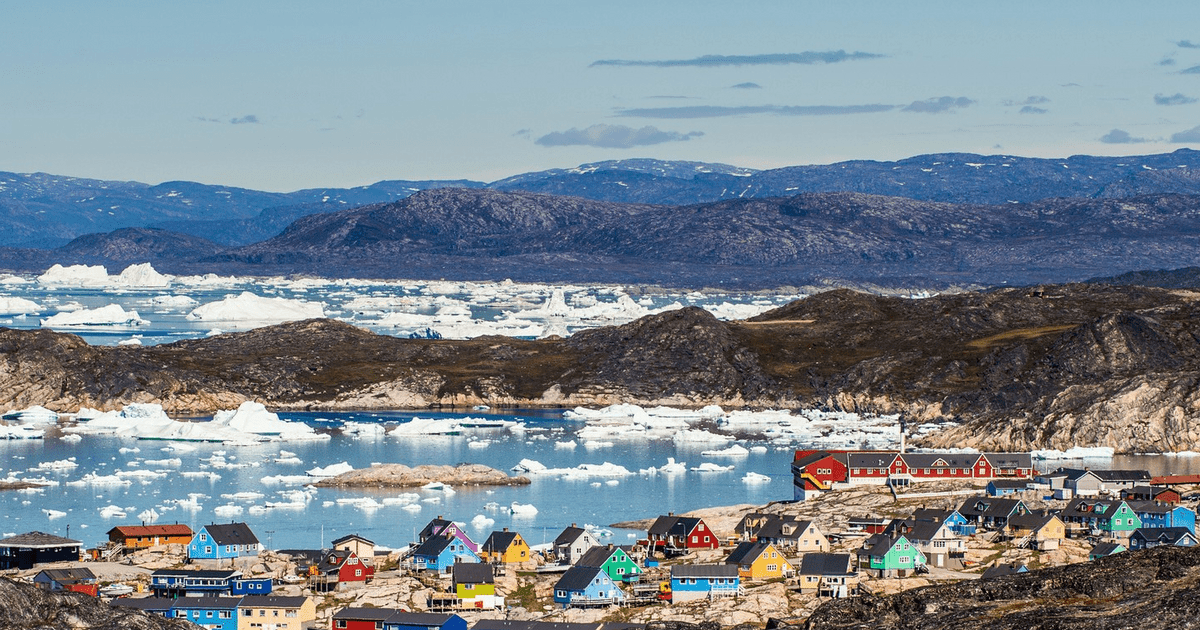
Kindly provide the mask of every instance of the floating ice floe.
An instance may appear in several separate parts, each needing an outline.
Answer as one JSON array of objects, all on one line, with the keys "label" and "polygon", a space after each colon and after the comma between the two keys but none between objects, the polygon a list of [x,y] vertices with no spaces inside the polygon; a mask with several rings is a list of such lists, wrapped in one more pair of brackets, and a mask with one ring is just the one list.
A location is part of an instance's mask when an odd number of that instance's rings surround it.
[{"label": "floating ice floe", "polygon": [[138,513],[137,518],[144,523],[152,523],[156,521],[160,518],[160,514],[151,508]]},{"label": "floating ice floe", "polygon": [[213,509],[213,513],[217,516],[224,517],[229,517],[241,515],[244,511],[244,507],[239,505],[231,504],[225,504],[227,505],[218,506]]},{"label": "floating ice floe", "polygon": [[27,299],[16,297],[0,297],[0,315],[18,315],[35,314],[44,310],[36,303]]},{"label": "floating ice floe", "polygon": [[280,420],[276,414],[267,412],[261,403],[245,402],[235,411],[220,411],[209,422],[185,422],[172,420],[158,404],[127,404],[121,411],[104,413],[73,426],[65,428],[66,432],[89,434],[110,434],[149,440],[215,442],[237,445],[247,445],[264,441],[329,439],[328,435],[317,433],[305,423]]},{"label": "floating ice floe", "polygon": [[770,483],[772,477],[754,472],[747,472],[742,478],[743,483],[750,485],[754,485]]},{"label": "floating ice floe", "polygon": [[194,298],[184,295],[159,295],[148,300],[149,305],[162,308],[192,308],[199,304]]},{"label": "floating ice floe", "polygon": [[526,517],[536,516],[538,514],[538,510],[533,504],[522,504],[515,502],[513,502],[510,507],[510,511],[513,516]]},{"label": "floating ice floe", "polygon": [[472,519],[470,523],[475,530],[486,530],[494,526],[496,521],[492,518],[490,518],[482,514],[478,514]]},{"label": "floating ice floe", "polygon": [[111,304],[98,308],[67,312],[61,312],[41,320],[41,326],[46,328],[96,326],[134,326],[149,325],[149,321],[141,318],[136,310],[126,311],[120,304]]},{"label": "floating ice floe", "polygon": [[1077,446],[1064,451],[1050,449],[1036,450],[1032,452],[1032,458],[1040,460],[1077,459],[1110,459],[1114,456],[1115,450],[1111,447],[1081,447]]},{"label": "floating ice floe", "polygon": [[100,515],[101,517],[106,519],[115,518],[127,518],[127,512],[134,508],[124,508],[110,504],[109,505],[99,509]]},{"label": "floating ice floe", "polygon": [[95,473],[88,473],[78,480],[66,482],[66,486],[127,486],[132,485],[132,481],[117,475],[99,475]]},{"label": "floating ice floe", "polygon": [[54,470],[58,471],[69,470],[77,467],[79,465],[73,460],[76,458],[69,458],[69,459],[45,462],[41,462],[35,467],[28,470],[33,471],[47,471]]},{"label": "floating ice floe", "polygon": [[76,265],[64,266],[60,264],[54,264],[45,272],[36,279],[39,284],[48,285],[83,287],[103,287],[109,285],[109,278],[106,267],[98,266]]},{"label": "floating ice floe", "polygon": [[708,457],[745,457],[749,455],[750,451],[746,448],[738,444],[734,444],[725,449],[717,450],[708,450],[702,451],[701,455]]},{"label": "floating ice floe", "polygon": [[415,417],[410,420],[399,424],[387,433],[389,436],[400,437],[413,437],[443,435],[457,435],[461,433],[464,427],[459,420],[453,419],[421,418]]},{"label": "floating ice floe", "polygon": [[718,434],[702,429],[685,429],[675,434],[672,439],[677,444],[703,444],[726,443],[734,440],[733,436]]},{"label": "floating ice floe", "polygon": [[677,462],[674,457],[669,457],[667,463],[660,467],[651,467],[642,469],[638,472],[643,475],[651,475],[660,474],[673,475],[685,473],[687,469],[686,463],[682,462]]},{"label": "floating ice floe", "polygon": [[214,427],[226,427],[238,432],[259,436],[264,439],[287,441],[326,440],[331,439],[328,434],[317,433],[314,429],[305,423],[282,420],[275,413],[267,411],[263,404],[251,401],[245,401],[234,411],[218,411],[209,424]]},{"label": "floating ice floe", "polygon": [[571,468],[549,468],[536,460],[524,459],[511,469],[519,473],[542,476],[557,476],[565,480],[581,480],[596,477],[625,477],[633,474],[625,467],[607,462],[600,464],[584,464]]},{"label": "floating ice floe", "polygon": [[333,464],[325,467],[318,467],[306,471],[309,476],[317,478],[323,478],[334,477],[354,470],[353,466],[346,462],[342,462],[337,464]]},{"label": "floating ice floe", "polygon": [[46,515],[49,520],[53,520],[67,515],[67,513],[59,510],[47,509],[43,508],[42,511]]},{"label": "floating ice floe", "polygon": [[387,431],[385,426],[377,423],[359,422],[348,421],[343,424],[340,429],[344,435],[352,436],[360,438],[368,438],[377,437],[385,435]]},{"label": "floating ice floe", "polygon": [[703,473],[718,472],[726,472],[734,470],[734,465],[723,466],[709,462],[705,462],[696,467],[692,467],[690,470]]},{"label": "floating ice floe", "polygon": [[55,412],[38,405],[34,405],[25,409],[19,410],[11,410],[4,413],[0,418],[2,420],[25,424],[53,424],[57,422],[59,415]]},{"label": "floating ice floe", "polygon": [[12,440],[23,439],[43,439],[45,434],[45,430],[34,426],[22,424],[20,425],[8,425],[0,424],[0,439]]},{"label": "floating ice floe", "polygon": [[578,444],[573,440],[568,441],[556,441],[554,446],[558,449],[572,450],[576,448]]},{"label": "floating ice floe", "polygon": [[192,310],[186,317],[191,321],[219,322],[236,327],[257,326],[325,317],[324,304],[291,299],[262,297],[247,291],[235,296],[226,296],[223,300],[202,305]]}]

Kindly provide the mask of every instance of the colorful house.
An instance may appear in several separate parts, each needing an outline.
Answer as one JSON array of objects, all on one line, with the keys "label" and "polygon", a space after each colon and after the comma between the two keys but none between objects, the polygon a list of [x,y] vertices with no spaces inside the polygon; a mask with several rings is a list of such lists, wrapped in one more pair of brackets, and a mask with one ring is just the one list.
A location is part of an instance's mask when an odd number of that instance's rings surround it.
[{"label": "colorful house", "polygon": [[953,532],[949,524],[944,521],[919,521],[912,519],[894,519],[883,534],[891,536],[903,535],[925,555],[927,563],[931,566],[941,568],[962,569],[966,547],[965,540]]},{"label": "colorful house", "polygon": [[554,586],[552,599],[563,608],[576,607],[606,606],[620,603],[627,597],[614,580],[600,567],[586,567],[577,565],[567,570]]},{"label": "colorful house", "polygon": [[0,540],[0,569],[29,569],[38,564],[66,561],[76,561],[80,559],[82,542],[41,532],[35,531]]},{"label": "colorful house", "polygon": [[852,565],[850,554],[819,553],[808,553],[801,558],[800,567],[797,572],[799,589],[803,593],[815,593],[819,596],[842,598],[849,596],[857,587],[858,575]]},{"label": "colorful house", "polygon": [[989,482],[985,488],[985,493],[990,497],[1001,497],[1016,494],[1025,491],[1028,487],[1028,482],[1024,480],[995,479]]},{"label": "colorful house", "polygon": [[361,561],[357,554],[352,551],[342,549],[329,551],[323,555],[317,564],[309,566],[307,572],[310,578],[310,583],[318,590],[326,591],[334,588],[343,583],[368,583],[373,579],[375,572],[374,566]]},{"label": "colorful house", "polygon": [[839,455],[826,451],[796,451],[792,465],[794,498],[798,501],[808,500],[830,490],[834,483],[845,483],[849,477],[844,453]]},{"label": "colorful house", "polygon": [[300,630],[306,622],[310,622],[316,620],[316,609],[315,602],[311,597],[260,595],[249,595],[242,598],[237,609],[237,630]]},{"label": "colorful house", "polygon": [[890,536],[886,534],[877,534],[867,539],[856,553],[858,568],[874,573],[878,577],[904,577],[919,570],[926,565],[926,556],[903,535]]},{"label": "colorful house", "polygon": [[230,569],[196,570],[174,569],[159,569],[150,574],[150,587],[156,596],[168,598],[189,597],[209,597],[251,595],[265,595],[272,592],[273,583],[270,577],[252,578],[243,578],[240,570]]},{"label": "colorful house", "polygon": [[185,597],[174,600],[168,617],[187,620],[208,630],[238,630],[238,607],[242,598],[238,597]]},{"label": "colorful house", "polygon": [[791,576],[794,572],[793,567],[774,544],[761,539],[754,542],[742,542],[737,545],[725,560],[726,564],[736,565],[739,577],[745,579],[767,579]]},{"label": "colorful house", "polygon": [[440,515],[428,523],[418,535],[419,542],[423,543],[432,538],[449,535],[459,539],[464,545],[474,553],[478,554],[479,550],[479,545],[472,540],[457,524],[444,518]]},{"label": "colorful house", "polygon": [[979,527],[999,530],[1005,527],[1010,517],[1029,513],[1028,509],[1020,499],[980,496],[968,499],[959,507],[958,512],[968,521]]},{"label": "colorful house", "polygon": [[224,559],[257,556],[261,546],[257,538],[245,523],[230,523],[228,524],[211,524],[200,528],[193,536],[188,545],[188,560],[203,559]]},{"label": "colorful house", "polygon": [[955,509],[945,510],[922,508],[915,511],[913,515],[913,520],[923,521],[944,522],[950,526],[950,530],[959,536],[969,536],[975,533],[976,529],[964,516]]},{"label": "colorful house", "polygon": [[481,563],[456,563],[451,570],[452,580],[451,584],[453,592],[455,606],[463,608],[496,609],[504,607],[504,598],[496,595],[495,579],[493,570],[490,565]]},{"label": "colorful house", "polygon": [[576,562],[576,566],[601,568],[614,582],[636,582],[643,571],[629,555],[627,550],[610,544],[611,545],[593,547]]},{"label": "colorful house", "polygon": [[1130,535],[1129,544],[1129,550],[1136,550],[1159,546],[1170,546],[1193,547],[1197,545],[1197,539],[1191,531],[1184,527],[1168,527],[1166,528],[1139,528]]},{"label": "colorful house", "polygon": [[484,562],[495,564],[512,564],[526,562],[531,559],[529,546],[520,534],[505,528],[501,531],[493,531],[488,538],[480,548],[479,555]]},{"label": "colorful house", "polygon": [[115,527],[107,532],[109,542],[122,545],[128,550],[143,549],[166,544],[175,544],[188,545],[193,537],[193,532],[189,526],[180,524],[170,525],[151,525],[121,526]]},{"label": "colorful house", "polygon": [[62,591],[79,592],[94,596],[98,595],[97,578],[89,568],[64,568],[62,569],[44,569],[34,576],[33,580],[34,584],[51,591]]},{"label": "colorful house", "polygon": [[1110,500],[1083,498],[1074,498],[1058,515],[1069,527],[1074,526],[1101,534],[1125,537],[1144,525],[1126,501],[1120,500]]},{"label": "colorful house", "polygon": [[577,527],[574,523],[565,529],[556,537],[553,543],[554,556],[559,563],[568,564],[575,564],[579,558],[590,549],[600,543],[584,528]]},{"label": "colorful house", "polygon": [[756,539],[773,543],[779,550],[786,550],[798,553],[821,552],[829,552],[829,542],[814,520],[801,520],[795,516],[775,516],[770,518],[759,528]]},{"label": "colorful house", "polygon": [[448,573],[453,565],[460,562],[473,563],[481,562],[481,558],[456,535],[452,532],[448,532],[444,535],[431,537],[417,547],[410,555],[415,569],[420,570],[430,570],[442,573]]},{"label": "colorful house", "polygon": [[1017,547],[1027,547],[1043,551],[1057,550],[1065,537],[1066,529],[1065,523],[1055,514],[1027,514],[1011,517],[1008,521],[1004,533],[1015,541]]},{"label": "colorful house", "polygon": [[1139,518],[1143,528],[1161,528],[1182,527],[1187,528],[1194,536],[1196,523],[1196,515],[1194,511],[1184,506],[1173,504],[1148,501],[1130,502],[1129,506]]},{"label": "colorful house", "polygon": [[363,564],[374,565],[375,548],[376,544],[372,541],[356,534],[351,534],[337,539],[331,542],[331,548],[336,551],[346,551],[353,552]]},{"label": "colorful house", "polygon": [[712,599],[722,597],[733,597],[743,594],[737,566],[729,564],[691,564],[672,566],[670,575],[671,597],[672,603],[676,603],[700,599]]},{"label": "colorful house", "polygon": [[1153,502],[1171,505],[1178,505],[1181,501],[1181,496],[1179,492],[1171,488],[1142,485],[1127,489],[1120,490],[1120,498],[1130,502]]},{"label": "colorful house", "polygon": [[659,516],[648,530],[648,540],[651,548],[668,553],[682,553],[694,549],[715,549],[719,547],[720,542],[716,534],[711,531],[701,518],[675,516],[672,512],[665,516]]}]

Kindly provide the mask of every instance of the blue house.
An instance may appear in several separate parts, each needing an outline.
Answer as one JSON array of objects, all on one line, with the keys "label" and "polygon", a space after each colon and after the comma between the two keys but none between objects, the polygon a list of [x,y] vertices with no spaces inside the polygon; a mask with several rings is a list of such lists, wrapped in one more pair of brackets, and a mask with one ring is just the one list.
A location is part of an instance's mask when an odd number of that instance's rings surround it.
[{"label": "blue house", "polygon": [[201,559],[222,559],[257,556],[261,545],[257,538],[245,523],[230,523],[228,524],[212,524],[202,527],[194,534],[188,547],[188,560]]},{"label": "blue house", "polygon": [[233,582],[241,578],[242,574],[240,570],[232,569],[200,570],[170,569],[159,569],[150,574],[150,587],[155,596],[168,598],[189,597],[216,597],[231,594]]},{"label": "blue house", "polygon": [[945,522],[949,524],[950,531],[959,536],[970,536],[976,532],[976,527],[956,509],[944,510],[923,508],[915,511],[912,519],[918,521]]},{"label": "blue house", "polygon": [[1162,528],[1181,527],[1186,528],[1195,536],[1196,516],[1194,511],[1186,507],[1178,505],[1171,505],[1149,501],[1129,503],[1130,507],[1139,518],[1143,528]]},{"label": "blue house", "polygon": [[170,618],[185,619],[204,628],[211,630],[238,630],[238,606],[241,601],[241,597],[186,597],[175,600],[170,612]]},{"label": "blue house", "polygon": [[449,573],[456,562],[481,563],[481,558],[460,539],[451,533],[447,535],[430,537],[413,551],[411,555],[412,562],[418,570],[430,570],[442,573]]},{"label": "blue house", "polygon": [[985,491],[988,497],[1002,497],[1022,492],[1027,489],[1028,482],[1025,480],[992,480],[987,485]]},{"label": "blue house", "polygon": [[567,570],[555,585],[553,600],[564,608],[574,607],[603,606],[619,603],[625,599],[625,594],[602,567],[590,567],[576,566]]},{"label": "blue house", "polygon": [[1160,546],[1170,546],[1193,547],[1197,545],[1197,539],[1186,527],[1168,527],[1164,528],[1139,528],[1131,534],[1129,542],[1129,549],[1134,550]]},{"label": "blue house", "polygon": [[742,594],[737,565],[725,564],[700,564],[696,565],[672,565],[670,579],[672,603],[708,598],[735,596]]},{"label": "blue house", "polygon": [[466,620],[456,614],[430,613],[417,613],[397,611],[383,620],[383,630],[467,630]]}]

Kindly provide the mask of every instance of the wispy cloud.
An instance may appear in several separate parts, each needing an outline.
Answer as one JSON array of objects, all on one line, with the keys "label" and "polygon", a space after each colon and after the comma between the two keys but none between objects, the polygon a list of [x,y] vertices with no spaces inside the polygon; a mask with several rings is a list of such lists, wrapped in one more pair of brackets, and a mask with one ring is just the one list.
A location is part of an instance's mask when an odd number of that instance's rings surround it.
[{"label": "wispy cloud", "polygon": [[1194,43],[1189,40],[1181,40],[1177,42],[1176,41],[1176,45],[1181,48],[1196,49],[1200,49],[1200,44]]},{"label": "wispy cloud", "polygon": [[753,106],[694,106],[651,108],[637,108],[618,110],[615,115],[619,117],[674,119],[709,118],[761,114],[769,114],[787,116],[813,116],[875,113],[893,110],[898,106],[883,104],[866,104],[864,105],[828,105],[794,106],[767,105]]},{"label": "wispy cloud", "polygon": [[751,82],[744,82],[731,86],[731,88],[740,89],[760,89],[763,87],[757,83]]},{"label": "wispy cloud", "polygon": [[622,125],[597,124],[584,129],[573,128],[560,132],[552,132],[537,139],[535,143],[546,147],[580,145],[607,148],[628,148],[677,141],[685,141],[704,135],[702,131],[695,131],[684,133],[660,130],[652,126],[647,126],[637,129]]},{"label": "wispy cloud", "polygon": [[260,124],[260,121],[256,115],[251,114],[239,117],[228,118],[228,119],[223,118],[201,117],[197,116],[196,120],[204,122],[239,125],[240,124]]},{"label": "wispy cloud", "polygon": [[1175,143],[1200,143],[1200,125],[1191,129],[1176,133],[1171,135],[1170,142]]},{"label": "wispy cloud", "polygon": [[849,53],[843,50],[835,51],[808,51],[797,53],[760,54],[754,55],[706,55],[690,59],[656,60],[626,60],[618,59],[598,60],[592,63],[589,67],[602,66],[684,67],[707,67],[765,65],[785,65],[794,64],[809,65],[821,63],[826,64],[857,60],[881,58],[886,55],[856,51]]},{"label": "wispy cloud", "polygon": [[1006,106],[1016,106],[1037,105],[1049,103],[1050,99],[1044,96],[1036,95],[1034,96],[1030,96],[1022,100],[1007,100],[1002,102]]},{"label": "wispy cloud", "polygon": [[1195,103],[1199,100],[1197,98],[1189,97],[1181,93],[1177,93],[1169,96],[1158,94],[1154,95],[1154,102],[1158,105],[1170,106],[1171,105],[1182,105]]},{"label": "wispy cloud", "polygon": [[1200,65],[1196,65],[1198,66],[1193,66],[1180,71],[1179,70],[1179,74],[1200,74]]},{"label": "wispy cloud", "polygon": [[1134,137],[1125,131],[1120,129],[1113,129],[1109,132],[1099,138],[1100,142],[1111,144],[1132,144],[1149,142],[1149,139]]},{"label": "wispy cloud", "polygon": [[976,102],[966,97],[956,97],[944,96],[927,99],[922,101],[915,101],[908,105],[901,108],[901,111],[923,113],[943,113],[951,111],[955,109],[965,108]]},{"label": "wispy cloud", "polygon": [[1159,66],[1172,66],[1176,64],[1176,60],[1170,57],[1166,57],[1161,60],[1158,63]]},{"label": "wispy cloud", "polygon": [[1029,105],[1021,107],[1018,113],[1023,114],[1043,114],[1048,113],[1049,109]]}]

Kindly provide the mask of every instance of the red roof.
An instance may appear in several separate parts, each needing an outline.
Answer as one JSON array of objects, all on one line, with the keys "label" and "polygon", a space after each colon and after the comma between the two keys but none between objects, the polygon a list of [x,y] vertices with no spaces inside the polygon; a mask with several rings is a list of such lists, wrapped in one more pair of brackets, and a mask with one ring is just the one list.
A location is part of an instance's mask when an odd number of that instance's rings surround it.
[{"label": "red roof", "polygon": [[130,526],[118,526],[107,532],[111,535],[114,531],[125,537],[170,536],[184,536],[191,537],[193,533],[189,526],[181,524],[166,525]]}]

